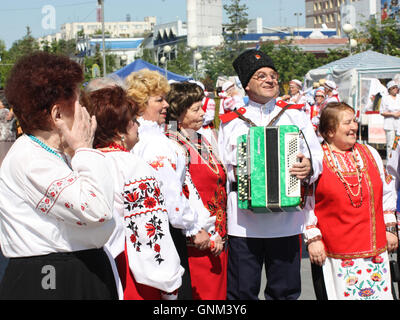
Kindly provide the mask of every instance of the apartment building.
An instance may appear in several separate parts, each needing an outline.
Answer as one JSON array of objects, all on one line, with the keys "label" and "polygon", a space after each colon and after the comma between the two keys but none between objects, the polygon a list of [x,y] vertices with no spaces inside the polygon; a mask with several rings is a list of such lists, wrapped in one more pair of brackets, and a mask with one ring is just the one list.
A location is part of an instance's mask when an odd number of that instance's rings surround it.
[{"label": "apartment building", "polygon": [[379,18],[379,11],[380,13],[381,0],[305,0],[306,22],[306,28],[335,28],[340,35],[341,31],[341,26],[346,23],[350,23],[355,27],[359,26],[361,22],[368,20],[372,16]]}]

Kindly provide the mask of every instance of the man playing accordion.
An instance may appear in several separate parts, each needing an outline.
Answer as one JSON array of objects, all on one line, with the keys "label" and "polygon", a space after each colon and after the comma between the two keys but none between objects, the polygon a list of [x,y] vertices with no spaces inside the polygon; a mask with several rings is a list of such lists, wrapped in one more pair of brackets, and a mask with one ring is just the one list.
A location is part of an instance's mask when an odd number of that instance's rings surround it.
[{"label": "man playing accordion", "polygon": [[310,121],[306,114],[301,109],[302,105],[289,105],[285,102],[276,99],[279,95],[278,74],[271,58],[259,50],[246,50],[232,63],[249,98],[247,105],[232,112],[221,116],[221,129],[223,133],[220,144],[228,173],[228,202],[227,206],[228,234],[228,299],[257,299],[260,291],[262,269],[265,262],[267,283],[264,293],[266,299],[297,299],[301,291],[300,273],[301,247],[299,236],[303,231],[307,212],[312,209],[313,202],[310,197],[304,208],[293,212],[261,212],[238,208],[238,202],[236,172],[237,162],[237,141],[238,137],[249,132],[251,126],[263,127],[269,125],[277,126],[284,125],[296,125],[303,134],[306,139],[300,139],[300,152],[297,156],[298,160],[289,170],[290,174],[311,184],[318,179],[322,169],[322,150]]}]

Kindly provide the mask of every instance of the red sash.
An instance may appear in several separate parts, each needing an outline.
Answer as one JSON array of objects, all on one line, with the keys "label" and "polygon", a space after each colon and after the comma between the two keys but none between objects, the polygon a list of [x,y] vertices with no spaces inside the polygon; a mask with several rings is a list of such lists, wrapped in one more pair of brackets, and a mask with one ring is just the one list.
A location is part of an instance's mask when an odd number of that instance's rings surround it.
[{"label": "red sash", "polygon": [[[375,256],[386,249],[386,236],[382,205],[383,185],[375,160],[367,147],[356,143],[354,147],[360,152],[364,165],[362,171],[362,204],[358,209],[352,205],[344,185],[337,176],[328,160],[326,146],[323,144],[324,150],[323,171],[318,182],[315,193],[315,213],[318,219],[318,226],[322,234],[322,239],[326,248],[327,256],[344,259],[370,257]],[[353,172],[343,172],[343,176],[349,184],[357,184],[357,174]],[[350,194],[355,204],[360,203],[360,195],[356,197]],[[357,187],[352,187],[353,194],[357,192]]]}]

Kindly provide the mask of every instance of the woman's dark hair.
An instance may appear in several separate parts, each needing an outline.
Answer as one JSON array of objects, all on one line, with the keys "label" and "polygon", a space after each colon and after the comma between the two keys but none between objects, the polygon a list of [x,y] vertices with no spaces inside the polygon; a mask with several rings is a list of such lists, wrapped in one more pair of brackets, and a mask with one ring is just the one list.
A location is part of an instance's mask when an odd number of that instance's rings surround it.
[{"label": "woman's dark hair", "polygon": [[138,108],[135,102],[127,96],[126,92],[120,86],[116,86],[112,87],[108,87],[87,93],[82,95],[81,102],[87,109],[90,115],[96,115],[97,127],[94,142],[94,147],[99,148],[104,147],[110,144],[119,133],[127,133],[126,130],[130,120],[134,119],[138,113]]},{"label": "woman's dark hair", "polygon": [[204,92],[201,87],[194,83],[188,82],[177,82],[171,84],[171,88],[170,92],[166,95],[166,100],[169,104],[169,107],[167,111],[167,122],[172,121],[177,121],[180,116],[195,103],[202,100],[204,96]]},{"label": "woman's dark hair", "polygon": [[47,131],[51,130],[52,126],[50,114],[52,108],[56,103],[74,110],[73,101],[77,98],[79,86],[84,78],[81,66],[66,56],[52,54],[44,52],[36,52],[20,58],[13,67],[5,87],[5,95],[15,114],[23,131],[28,134],[37,129]]},{"label": "woman's dark hair", "polygon": [[320,116],[319,131],[322,137],[327,141],[329,132],[336,132],[339,125],[339,115],[341,111],[348,110],[354,112],[354,109],[346,103],[342,102],[331,102],[326,105],[322,110]]}]

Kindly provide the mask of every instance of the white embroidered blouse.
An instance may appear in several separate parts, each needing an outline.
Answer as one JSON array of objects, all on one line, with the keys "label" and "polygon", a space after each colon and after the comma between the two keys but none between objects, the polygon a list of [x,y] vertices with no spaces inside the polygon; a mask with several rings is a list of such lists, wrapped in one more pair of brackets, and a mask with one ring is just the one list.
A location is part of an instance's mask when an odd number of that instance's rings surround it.
[{"label": "white embroidered blouse", "polygon": [[149,165],[132,153],[118,150],[104,152],[114,183],[114,215],[117,225],[106,246],[113,258],[117,257],[126,247],[130,268],[137,282],[168,292],[172,292],[181,286],[181,278],[184,272],[184,268],[180,266],[180,259],[169,231],[168,215],[165,206],[165,199],[154,176],[154,171]]},{"label": "white embroidered blouse", "polygon": [[131,151],[136,155],[143,159],[154,168],[157,180],[159,181],[161,190],[165,198],[165,202],[168,213],[169,220],[172,226],[179,229],[183,229],[186,236],[191,236],[197,234],[206,223],[209,215],[207,211],[202,204],[199,208],[204,208],[198,210],[190,203],[184,192],[184,187],[187,186],[189,190],[197,189],[192,185],[190,185],[191,181],[188,177],[186,162],[185,150],[175,142],[166,137],[163,130],[155,121],[144,120],[141,116],[138,120],[140,124],[139,131],[139,141]]},{"label": "white embroidered blouse", "polygon": [[7,257],[18,257],[44,255],[55,252],[68,252],[103,247],[115,227],[115,223],[112,217],[113,195],[113,186],[109,182],[110,174],[106,164],[104,155],[93,149],[79,148],[70,162],[65,155],[60,154],[66,161],[47,151],[27,136],[23,134],[12,146],[3,161],[0,172],[0,243],[3,254]]}]

